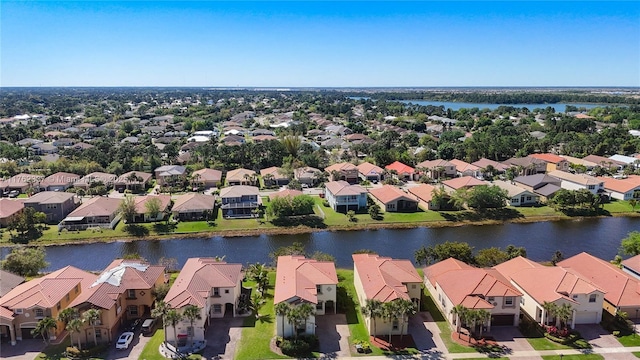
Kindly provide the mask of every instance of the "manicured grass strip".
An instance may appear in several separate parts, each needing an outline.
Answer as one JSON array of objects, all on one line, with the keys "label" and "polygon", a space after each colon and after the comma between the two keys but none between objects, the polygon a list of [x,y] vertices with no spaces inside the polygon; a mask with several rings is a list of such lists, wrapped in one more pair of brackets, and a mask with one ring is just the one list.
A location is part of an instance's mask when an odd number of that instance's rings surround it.
[{"label": "manicured grass strip", "polygon": [[451,339],[451,330],[445,318],[436,305],[431,295],[427,289],[424,289],[424,296],[422,302],[436,323],[440,331],[440,336],[445,345],[450,353],[467,353],[476,352],[476,349],[472,347],[464,346],[456,342]]},{"label": "manicured grass strip", "polygon": [[632,354],[637,357],[640,358],[640,352],[633,352]]},{"label": "manicured grass strip", "polygon": [[[269,272],[269,288],[265,293],[266,304],[260,310],[260,319],[256,320],[252,315],[244,319],[241,339],[237,347],[236,360],[266,359],[288,358],[286,357],[277,355],[270,350],[270,341],[275,335],[275,324],[276,322],[273,301],[274,288],[275,282],[275,271]],[[254,284],[245,283],[244,286],[251,285],[256,285]]]},{"label": "manicured grass strip", "polygon": [[[145,346],[138,360],[166,360],[166,358],[161,355],[159,351],[159,347],[164,340],[164,330],[160,328],[161,329],[157,329],[153,336]],[[188,359],[193,360],[202,359],[202,356],[198,354],[193,354],[188,357]]]},{"label": "manicured grass strip", "polygon": [[36,356],[35,360],[63,360],[68,359],[62,355],[70,344],[70,340],[68,336],[61,344],[55,345],[50,345],[45,348],[41,353]]},{"label": "manicured grass strip", "polygon": [[541,356],[545,360],[597,360],[604,359],[604,357],[598,354],[576,354],[574,355],[563,355],[562,359],[559,355]]},{"label": "manicured grass strip", "polygon": [[535,350],[555,350],[572,349],[571,347],[554,342],[550,340],[545,337],[541,337],[537,338],[527,338],[527,340]]},{"label": "manicured grass strip", "polygon": [[617,339],[623,346],[627,347],[631,347],[640,346],[640,335],[636,334],[630,334],[632,335],[622,336],[617,338]]}]

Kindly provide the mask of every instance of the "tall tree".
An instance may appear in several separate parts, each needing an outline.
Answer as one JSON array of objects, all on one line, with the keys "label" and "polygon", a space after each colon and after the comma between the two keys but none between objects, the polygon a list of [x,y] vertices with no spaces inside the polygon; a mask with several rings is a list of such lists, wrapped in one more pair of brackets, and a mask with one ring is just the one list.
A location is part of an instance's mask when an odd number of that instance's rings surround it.
[{"label": "tall tree", "polygon": [[635,256],[640,254],[640,232],[636,231],[631,231],[633,232],[628,233],[627,237],[622,240],[621,243],[620,252],[625,255]]},{"label": "tall tree", "polygon": [[464,305],[458,304],[451,309],[450,313],[456,316],[456,331],[458,334],[458,338],[460,338],[460,333],[462,320],[465,318],[466,313],[468,310]]},{"label": "tall tree", "polygon": [[402,340],[404,332],[405,326],[408,322],[410,316],[414,315],[416,312],[416,305],[412,301],[404,299],[396,299],[400,323],[400,335]]},{"label": "tall tree", "polygon": [[83,323],[82,319],[78,318],[73,318],[68,322],[66,326],[66,330],[70,333],[71,344],[73,344],[73,335],[77,333],[78,335],[78,349],[81,350],[81,343],[80,339],[79,334],[83,325]]},{"label": "tall tree", "polygon": [[284,328],[285,318],[288,314],[291,309],[291,307],[288,303],[284,302],[279,302],[279,303],[275,305],[275,313],[276,315],[281,317],[282,331],[281,333],[284,335]]},{"label": "tall tree", "polygon": [[119,205],[118,210],[123,218],[128,222],[126,223],[132,223],[137,213],[136,209],[135,198],[132,196],[126,196]]},{"label": "tall tree", "polygon": [[151,316],[155,318],[158,318],[163,322],[164,338],[165,343],[167,338],[166,333],[166,324],[165,318],[170,309],[169,307],[164,301],[160,300],[161,301],[155,301],[154,307],[151,312]]},{"label": "tall tree", "polygon": [[374,327],[372,336],[376,337],[377,333],[376,319],[383,317],[383,304],[381,301],[374,299],[367,299],[364,307],[362,307],[362,311],[365,316],[370,317]]},{"label": "tall tree", "polygon": [[36,327],[30,333],[35,336],[38,335],[42,336],[45,343],[49,344],[50,334],[51,330],[57,328],[57,322],[50,317],[46,317],[37,322]]},{"label": "tall tree", "polygon": [[50,265],[45,260],[45,250],[41,247],[36,248],[30,247],[15,247],[0,263],[0,267],[4,270],[23,276],[35,276],[43,269]]},{"label": "tall tree", "polygon": [[193,305],[187,305],[183,311],[183,316],[189,321],[191,329],[189,333],[189,339],[190,347],[194,346],[193,345],[193,337],[195,332],[194,325],[195,321],[202,319],[201,313],[201,309],[197,306]]},{"label": "tall tree", "polygon": [[177,325],[183,318],[182,314],[180,314],[177,310],[173,309],[169,309],[166,313],[164,317],[164,320],[165,324],[168,324],[172,326],[174,335],[174,339],[175,343],[174,345],[177,350],[178,346],[177,331],[176,329]]},{"label": "tall tree", "polygon": [[82,314],[82,319],[92,327],[92,329],[94,340],[94,346],[96,346],[99,344],[97,342],[96,327],[97,322],[101,319],[101,310],[97,309],[90,309],[86,311]]},{"label": "tall tree", "polygon": [[161,203],[160,199],[156,198],[152,198],[145,203],[145,207],[146,213],[150,219],[152,219],[155,221],[159,220],[157,218],[161,211],[160,207]]}]

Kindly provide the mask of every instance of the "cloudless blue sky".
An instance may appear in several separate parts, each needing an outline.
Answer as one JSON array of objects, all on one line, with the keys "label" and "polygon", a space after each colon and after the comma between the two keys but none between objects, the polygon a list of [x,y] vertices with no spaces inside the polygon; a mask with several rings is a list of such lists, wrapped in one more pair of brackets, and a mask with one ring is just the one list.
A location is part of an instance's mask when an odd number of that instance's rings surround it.
[{"label": "cloudless blue sky", "polygon": [[640,2],[583,1],[553,2],[500,1],[496,2],[473,1],[349,2],[330,1],[320,2],[235,2],[201,1],[194,2],[148,1],[113,2],[109,1],[0,1],[0,86],[328,86],[640,86]]}]

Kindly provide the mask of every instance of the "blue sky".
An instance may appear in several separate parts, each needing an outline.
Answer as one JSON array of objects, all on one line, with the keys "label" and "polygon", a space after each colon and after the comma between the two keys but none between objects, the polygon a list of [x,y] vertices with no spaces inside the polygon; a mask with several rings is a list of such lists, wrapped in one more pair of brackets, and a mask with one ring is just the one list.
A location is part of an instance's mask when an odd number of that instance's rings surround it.
[{"label": "blue sky", "polygon": [[640,2],[571,1],[567,2],[479,1],[341,2],[337,1],[307,2],[132,1],[128,2],[98,1],[0,1],[0,86],[237,86],[310,87],[389,86],[640,86]]}]

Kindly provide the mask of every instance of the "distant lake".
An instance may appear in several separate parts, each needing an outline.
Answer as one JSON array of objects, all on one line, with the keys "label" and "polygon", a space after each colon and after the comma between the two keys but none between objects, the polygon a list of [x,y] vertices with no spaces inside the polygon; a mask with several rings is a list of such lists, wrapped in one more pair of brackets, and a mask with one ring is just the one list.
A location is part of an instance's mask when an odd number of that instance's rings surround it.
[{"label": "distant lake", "polygon": [[567,103],[559,104],[501,104],[479,103],[453,102],[430,101],[422,100],[401,100],[400,102],[425,106],[431,105],[434,106],[444,106],[445,109],[450,108],[454,111],[456,111],[462,108],[468,108],[468,109],[476,107],[480,109],[487,109],[494,110],[500,106],[508,106],[518,108],[527,107],[530,111],[536,108],[544,109],[550,106],[555,109],[556,112],[560,113],[564,113],[567,105],[575,106],[578,108],[583,108],[590,109],[601,106],[607,106],[604,104],[565,104]]}]

